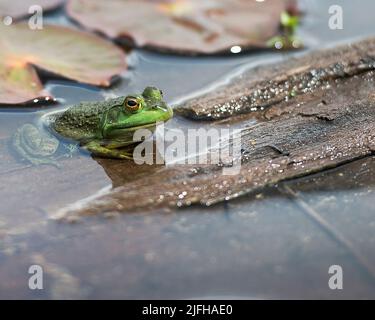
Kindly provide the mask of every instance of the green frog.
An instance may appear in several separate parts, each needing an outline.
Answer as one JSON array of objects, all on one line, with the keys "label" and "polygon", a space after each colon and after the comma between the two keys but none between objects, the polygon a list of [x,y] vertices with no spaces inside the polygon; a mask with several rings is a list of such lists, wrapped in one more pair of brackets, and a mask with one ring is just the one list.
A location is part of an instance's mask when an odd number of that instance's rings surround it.
[{"label": "green frog", "polygon": [[69,108],[65,111],[47,116],[46,123],[49,131],[32,124],[26,124],[17,130],[12,139],[12,144],[21,157],[33,164],[43,164],[54,163],[56,159],[55,155],[60,146],[59,138],[70,142],[64,145],[67,154],[73,151],[77,145],[96,156],[120,159],[133,159],[131,147],[140,141],[133,141],[133,134],[138,129],[147,129],[153,132],[157,123],[169,120],[173,115],[173,111],[164,101],[162,91],[154,87],[148,87],[140,94],[135,94],[99,102],[82,102]]}]

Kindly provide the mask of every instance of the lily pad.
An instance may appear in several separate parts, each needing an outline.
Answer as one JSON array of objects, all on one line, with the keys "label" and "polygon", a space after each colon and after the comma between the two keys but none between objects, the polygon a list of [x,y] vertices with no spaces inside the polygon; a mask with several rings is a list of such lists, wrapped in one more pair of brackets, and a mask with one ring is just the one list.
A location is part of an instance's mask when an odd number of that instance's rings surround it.
[{"label": "lily pad", "polygon": [[123,51],[111,43],[94,35],[62,26],[46,26],[41,30],[30,30],[27,23],[20,23],[5,27],[0,26],[0,104],[17,104],[29,102],[37,98],[50,97],[49,93],[45,92],[36,72],[35,67],[53,74],[84,83],[100,86],[109,86],[114,76],[118,75],[126,69],[125,55]]},{"label": "lily pad", "polygon": [[137,47],[153,48],[159,50],[195,54],[210,54],[222,52],[226,52],[234,47],[233,52],[238,52],[245,48],[266,48],[268,40],[278,34],[280,30],[280,19],[281,13],[289,9],[296,2],[292,1],[266,1],[220,0],[205,1],[199,0],[109,0],[105,1],[97,0],[69,0],[67,4],[67,12],[70,17],[88,29],[98,31],[111,38],[122,39],[131,39]]},{"label": "lily pad", "polygon": [[22,18],[29,15],[29,8],[35,5],[38,5],[43,8],[44,11],[52,10],[57,8],[63,4],[64,0],[16,0],[18,1],[12,0],[0,0],[0,17],[10,16],[14,19]]}]

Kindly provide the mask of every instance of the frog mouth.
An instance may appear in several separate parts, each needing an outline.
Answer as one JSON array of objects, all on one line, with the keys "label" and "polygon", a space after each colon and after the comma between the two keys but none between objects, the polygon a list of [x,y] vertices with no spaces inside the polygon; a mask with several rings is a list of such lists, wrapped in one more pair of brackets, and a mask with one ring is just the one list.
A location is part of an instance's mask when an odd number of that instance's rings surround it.
[{"label": "frog mouth", "polygon": [[156,123],[154,122],[152,122],[147,124],[136,126],[122,128],[127,130],[130,131],[135,131],[141,129],[145,129],[150,128],[156,126]]},{"label": "frog mouth", "polygon": [[111,130],[116,131],[135,131],[141,129],[147,129],[156,126],[156,124],[155,122],[151,122],[146,124],[135,126],[131,126],[127,127],[125,126],[123,127],[119,126],[118,128],[114,128]]},{"label": "frog mouth", "polygon": [[[102,132],[103,136],[109,137],[113,136],[126,135],[126,134],[133,135],[134,132],[138,130],[144,129],[148,129],[151,131],[155,131],[153,130],[156,126],[156,123],[154,122],[150,122],[150,123],[137,126],[121,127],[111,128],[110,132],[105,132],[105,128]],[[153,128],[152,129],[152,130],[149,129]]]}]

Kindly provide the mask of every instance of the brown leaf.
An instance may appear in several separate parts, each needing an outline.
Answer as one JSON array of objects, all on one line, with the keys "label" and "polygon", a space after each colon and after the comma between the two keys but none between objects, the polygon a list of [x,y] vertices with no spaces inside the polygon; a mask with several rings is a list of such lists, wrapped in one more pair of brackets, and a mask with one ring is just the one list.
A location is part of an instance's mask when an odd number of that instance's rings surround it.
[{"label": "brown leaf", "polygon": [[56,26],[46,26],[41,30],[31,30],[26,23],[19,23],[7,27],[1,26],[0,39],[0,104],[18,104],[28,102],[36,98],[49,97],[49,94],[45,92],[33,66],[63,77],[89,84],[101,86],[109,86],[113,77],[119,74],[126,69],[125,54],[113,44],[94,35],[64,27]]},{"label": "brown leaf", "polygon": [[216,0],[212,1],[192,0],[177,0],[173,1],[161,0],[110,0],[106,1],[96,0],[69,0],[67,4],[67,11],[70,17],[88,29],[98,31],[112,38],[131,38],[137,47],[150,47],[160,50],[187,53],[209,54],[228,51],[233,46],[262,48],[266,47],[266,42],[278,33],[280,24],[280,13],[287,9],[291,1],[268,1],[262,2],[238,0]]}]

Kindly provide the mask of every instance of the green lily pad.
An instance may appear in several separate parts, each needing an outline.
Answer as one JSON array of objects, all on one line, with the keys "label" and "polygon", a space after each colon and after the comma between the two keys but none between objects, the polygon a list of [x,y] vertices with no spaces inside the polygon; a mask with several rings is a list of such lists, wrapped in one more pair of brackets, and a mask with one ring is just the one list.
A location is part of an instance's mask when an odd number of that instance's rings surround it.
[{"label": "green lily pad", "polygon": [[280,14],[288,9],[296,2],[292,1],[218,0],[205,1],[196,0],[67,0],[67,14],[74,20],[88,29],[100,32],[111,38],[122,39],[131,39],[135,46],[151,48],[159,50],[193,54],[210,54],[231,51],[235,53],[239,52],[244,48],[267,48],[267,40],[278,34],[280,30]]},{"label": "green lily pad", "polygon": [[44,11],[47,11],[55,9],[64,3],[64,0],[0,0],[0,17],[10,16],[14,19],[22,18],[29,15],[29,9],[31,6],[38,5],[43,8]]},{"label": "green lily pad", "polygon": [[109,86],[113,78],[123,72],[126,68],[125,55],[123,51],[110,42],[91,34],[65,27],[57,26],[46,26],[41,30],[30,30],[27,23],[17,23],[10,26],[0,26],[0,104],[21,104],[40,98],[50,98],[49,94],[45,92],[36,72],[35,67],[53,74],[84,83],[99,86]]}]

